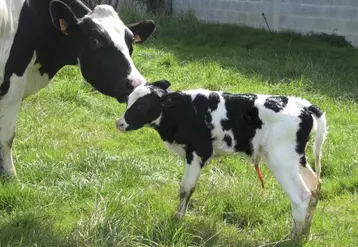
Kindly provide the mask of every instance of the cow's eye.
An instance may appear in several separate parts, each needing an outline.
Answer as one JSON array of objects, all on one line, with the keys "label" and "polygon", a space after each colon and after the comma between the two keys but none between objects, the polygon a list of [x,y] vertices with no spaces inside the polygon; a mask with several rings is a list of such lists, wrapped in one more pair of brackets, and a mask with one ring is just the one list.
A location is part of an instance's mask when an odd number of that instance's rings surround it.
[{"label": "cow's eye", "polygon": [[98,39],[93,37],[90,38],[90,43],[93,48],[98,48],[100,45],[100,43]]}]

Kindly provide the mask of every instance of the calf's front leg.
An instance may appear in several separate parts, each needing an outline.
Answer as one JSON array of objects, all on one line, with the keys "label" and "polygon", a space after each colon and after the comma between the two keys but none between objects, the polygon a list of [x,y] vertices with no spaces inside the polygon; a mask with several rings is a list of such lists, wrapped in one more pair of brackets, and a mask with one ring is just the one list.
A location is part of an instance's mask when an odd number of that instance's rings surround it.
[{"label": "calf's front leg", "polygon": [[184,174],[184,175],[181,182],[179,194],[180,200],[178,211],[176,215],[176,219],[181,219],[184,215],[187,208],[188,203],[195,189],[195,186],[199,178],[202,166],[203,166],[204,162],[202,158],[198,156],[195,152],[190,152],[192,153],[187,153],[187,161],[185,165]]}]

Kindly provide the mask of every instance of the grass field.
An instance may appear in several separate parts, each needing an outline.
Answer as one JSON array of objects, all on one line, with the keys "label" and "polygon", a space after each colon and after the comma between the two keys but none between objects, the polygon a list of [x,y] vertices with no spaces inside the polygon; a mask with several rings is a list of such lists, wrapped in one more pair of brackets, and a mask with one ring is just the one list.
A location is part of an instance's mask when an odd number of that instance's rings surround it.
[{"label": "grass field", "polygon": [[[292,246],[288,243],[274,244],[290,232],[291,222],[289,201],[267,168],[262,166],[266,188],[262,189],[253,168],[240,157],[224,157],[213,160],[204,169],[184,220],[178,223],[173,220],[178,201],[177,193],[183,170],[182,163],[172,154],[167,151],[156,132],[147,128],[121,135],[116,129],[114,122],[121,114],[126,106],[101,95],[84,83],[77,67],[65,67],[48,87],[25,101],[21,109],[13,152],[18,174],[18,181],[2,182],[0,186],[0,246],[227,246]],[[158,28],[153,38],[144,45],[137,45],[133,57],[139,69],[150,82],[165,78],[172,82],[172,89],[205,88],[243,93],[248,92],[293,95],[303,97],[320,106],[327,114],[329,134],[323,150],[323,172],[322,199],[318,205],[311,229],[311,239],[303,243],[304,246],[358,246],[358,204],[357,200],[358,178],[358,50],[350,48],[333,48],[318,38],[295,35],[291,33],[273,34],[253,29],[226,25],[200,24],[187,15],[177,19],[158,19]],[[309,161],[313,164],[313,156],[309,147]],[[127,20],[136,21],[135,16],[129,14]]]}]

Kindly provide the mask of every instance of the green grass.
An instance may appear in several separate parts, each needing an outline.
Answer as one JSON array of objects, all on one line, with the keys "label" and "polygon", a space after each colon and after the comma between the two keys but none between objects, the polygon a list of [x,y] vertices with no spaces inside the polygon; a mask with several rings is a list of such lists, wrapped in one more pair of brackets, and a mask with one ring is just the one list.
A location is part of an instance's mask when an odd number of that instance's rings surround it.
[{"label": "green grass", "polygon": [[[178,201],[177,193],[184,167],[177,157],[167,151],[156,132],[150,129],[144,129],[121,135],[115,128],[114,122],[124,110],[125,106],[119,104],[113,99],[101,95],[84,83],[77,67],[66,67],[58,74],[53,82],[39,93],[25,100],[19,117],[13,151],[19,180],[0,183],[0,246],[258,246],[277,241],[289,233],[291,225],[289,201],[267,168],[262,166],[266,187],[263,191],[252,167],[240,157],[224,157],[215,159],[204,168],[196,190],[189,205],[188,213],[180,223],[173,220]],[[323,172],[322,199],[318,205],[311,230],[311,238],[302,244],[306,246],[356,246],[358,241],[358,205],[357,201],[358,179],[358,117],[358,50],[350,48],[333,48],[316,39],[290,33],[270,34],[266,32],[243,27],[197,23],[190,15],[177,19],[158,19],[158,28],[153,38],[144,45],[136,45],[133,57],[140,71],[151,81],[165,78],[172,82],[172,89],[206,88],[241,93],[249,92],[293,95],[303,97],[318,105],[327,112],[329,134],[323,150]],[[137,20],[133,14],[126,17],[131,21]],[[291,246],[293,243],[283,243],[276,246]],[[309,151],[309,161],[313,164],[313,156]]]}]

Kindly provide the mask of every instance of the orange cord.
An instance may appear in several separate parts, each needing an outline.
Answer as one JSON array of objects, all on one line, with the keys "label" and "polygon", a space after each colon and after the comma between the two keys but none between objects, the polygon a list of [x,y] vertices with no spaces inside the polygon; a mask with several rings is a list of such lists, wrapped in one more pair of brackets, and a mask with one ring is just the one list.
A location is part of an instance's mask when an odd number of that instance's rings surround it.
[{"label": "orange cord", "polygon": [[255,168],[261,182],[262,188],[264,188],[264,184],[262,175],[261,174],[259,166],[255,166]]}]

